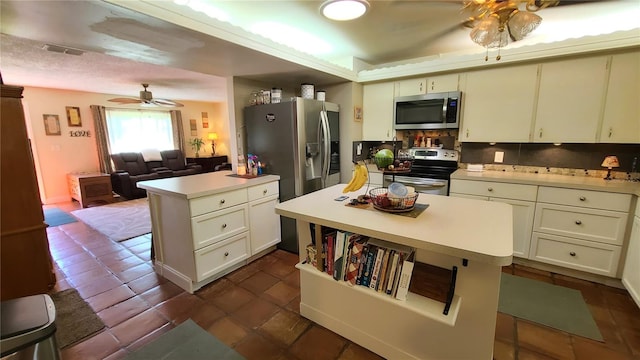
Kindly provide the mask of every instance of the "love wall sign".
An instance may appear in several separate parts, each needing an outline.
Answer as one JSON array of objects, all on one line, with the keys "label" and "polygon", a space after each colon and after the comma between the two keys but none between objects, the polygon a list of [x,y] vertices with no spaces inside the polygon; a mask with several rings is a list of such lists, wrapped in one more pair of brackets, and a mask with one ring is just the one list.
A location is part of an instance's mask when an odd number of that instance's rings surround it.
[{"label": "love wall sign", "polygon": [[89,130],[70,130],[69,133],[70,137],[91,137],[91,134]]}]

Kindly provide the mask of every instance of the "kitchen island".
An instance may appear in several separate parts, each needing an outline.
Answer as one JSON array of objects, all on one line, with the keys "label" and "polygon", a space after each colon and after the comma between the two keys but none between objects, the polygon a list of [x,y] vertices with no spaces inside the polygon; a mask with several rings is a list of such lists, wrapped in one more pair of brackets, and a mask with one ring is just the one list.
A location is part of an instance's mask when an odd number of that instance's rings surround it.
[{"label": "kitchen island", "polygon": [[238,177],[229,170],[209,173],[139,182],[137,186],[147,191],[150,209],[154,255],[153,264],[154,270],[190,293],[259,257],[271,251],[280,240],[280,219],[273,209],[279,200],[279,175],[265,175],[252,178]]},{"label": "kitchen island", "polygon": [[[429,205],[427,209],[415,218],[380,211],[371,207],[363,208],[350,206],[334,199],[342,195],[343,183],[281,203],[276,206],[276,214],[296,219],[300,249],[305,249],[311,242],[310,224],[347,231],[416,248],[416,261],[451,270],[455,273],[454,292],[448,311],[444,311],[446,303],[409,292],[406,301],[397,300],[362,286],[349,286],[346,282],[338,281],[305,261],[307,255],[301,250],[299,262],[301,295],[300,312],[303,316],[388,359],[492,359],[501,272],[501,267],[512,263],[512,209],[510,205],[434,195],[420,194],[417,203]],[[365,192],[362,190],[348,195],[354,197]]]}]

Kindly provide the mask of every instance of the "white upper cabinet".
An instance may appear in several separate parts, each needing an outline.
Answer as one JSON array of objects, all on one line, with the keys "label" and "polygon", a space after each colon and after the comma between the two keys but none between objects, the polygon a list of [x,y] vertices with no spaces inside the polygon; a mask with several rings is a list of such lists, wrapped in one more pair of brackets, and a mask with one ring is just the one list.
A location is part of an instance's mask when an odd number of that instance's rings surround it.
[{"label": "white upper cabinet", "polygon": [[427,78],[427,84],[426,93],[435,93],[442,92],[455,91],[459,90],[459,74],[449,74],[447,75],[433,76]]},{"label": "white upper cabinet", "polygon": [[594,143],[599,127],[606,86],[607,60],[606,56],[583,58],[549,62],[542,64],[537,109],[533,137],[533,142],[553,143],[557,142],[576,143]]},{"label": "white upper cabinet", "polygon": [[530,138],[530,131],[535,103],[538,65],[526,65],[477,71],[467,73],[462,98],[463,108],[462,125],[459,137],[460,142],[528,142]]},{"label": "white upper cabinet", "polygon": [[395,134],[393,130],[394,82],[383,82],[385,83],[368,84],[363,87],[363,124],[362,128],[363,134],[363,140],[377,141],[386,140],[392,140]]},{"label": "white upper cabinet", "polygon": [[613,55],[611,60],[609,80],[604,110],[603,121],[599,141],[602,143],[640,143],[640,52]]},{"label": "white upper cabinet", "polygon": [[432,76],[427,78],[415,78],[397,81],[396,84],[396,96],[408,96],[442,92],[455,91],[459,90],[458,86],[459,74],[449,74],[447,75]]},{"label": "white upper cabinet", "polygon": [[396,87],[396,96],[408,96],[424,94],[427,92],[427,78],[416,78],[412,79],[409,79],[397,81],[395,85]]}]

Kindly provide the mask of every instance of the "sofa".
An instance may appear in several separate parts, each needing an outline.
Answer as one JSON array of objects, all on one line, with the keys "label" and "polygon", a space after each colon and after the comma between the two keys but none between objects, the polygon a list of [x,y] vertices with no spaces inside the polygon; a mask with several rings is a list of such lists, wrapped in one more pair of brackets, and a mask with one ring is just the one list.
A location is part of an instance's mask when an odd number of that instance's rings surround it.
[{"label": "sofa", "polygon": [[137,187],[137,182],[142,181],[189,175],[198,174],[203,172],[202,166],[197,164],[187,164],[181,150],[166,150],[164,151],[130,152],[126,152],[110,155],[115,168],[114,172],[110,174],[113,191],[119,195],[127,199],[133,199],[146,197],[146,190]]}]

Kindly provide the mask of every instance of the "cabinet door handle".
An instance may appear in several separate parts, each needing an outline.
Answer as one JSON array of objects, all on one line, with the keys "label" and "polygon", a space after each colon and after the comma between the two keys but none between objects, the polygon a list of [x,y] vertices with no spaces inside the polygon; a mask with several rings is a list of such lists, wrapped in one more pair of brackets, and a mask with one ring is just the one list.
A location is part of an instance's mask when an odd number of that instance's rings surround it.
[{"label": "cabinet door handle", "polygon": [[224,254],[225,257],[229,256],[229,252],[227,250]]},{"label": "cabinet door handle", "polygon": [[608,137],[611,138],[612,134],[612,126],[611,128],[610,126],[609,131]]},{"label": "cabinet door handle", "polygon": [[220,204],[224,204],[225,202],[224,198],[223,200],[222,198],[220,201]]},{"label": "cabinet door handle", "polygon": [[577,255],[575,254],[577,253],[573,252],[568,253],[570,254],[570,256],[574,257]]},{"label": "cabinet door handle", "polygon": [[227,225],[225,222],[222,226],[223,230],[224,229],[228,226]]},{"label": "cabinet door handle", "polygon": [[578,199],[581,201],[586,201],[586,197],[582,196]]},{"label": "cabinet door handle", "polygon": [[490,192],[494,191],[493,190],[493,188],[489,187],[487,190]]},{"label": "cabinet door handle", "polygon": [[579,220],[576,220],[575,223],[576,225],[580,225],[583,223]]},{"label": "cabinet door handle", "polygon": [[268,191],[269,190],[265,189],[263,191],[263,195],[266,195]]},{"label": "cabinet door handle", "polygon": [[539,137],[542,138],[543,130],[541,127],[539,130]]},{"label": "cabinet door handle", "polygon": [[468,139],[469,135],[469,131],[470,130],[466,129],[466,136]]}]

